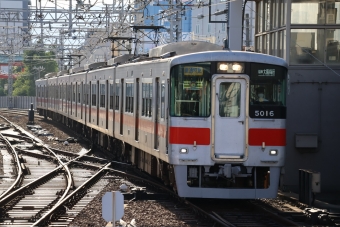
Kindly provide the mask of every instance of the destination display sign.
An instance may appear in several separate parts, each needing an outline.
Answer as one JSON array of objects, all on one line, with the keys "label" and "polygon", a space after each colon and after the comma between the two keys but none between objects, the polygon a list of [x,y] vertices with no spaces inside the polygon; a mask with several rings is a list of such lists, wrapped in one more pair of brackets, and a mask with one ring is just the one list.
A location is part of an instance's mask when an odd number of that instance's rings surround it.
[{"label": "destination display sign", "polygon": [[189,66],[185,66],[184,69],[184,76],[203,76],[203,67]]},{"label": "destination display sign", "polygon": [[259,69],[258,72],[258,76],[275,76],[275,69]]}]

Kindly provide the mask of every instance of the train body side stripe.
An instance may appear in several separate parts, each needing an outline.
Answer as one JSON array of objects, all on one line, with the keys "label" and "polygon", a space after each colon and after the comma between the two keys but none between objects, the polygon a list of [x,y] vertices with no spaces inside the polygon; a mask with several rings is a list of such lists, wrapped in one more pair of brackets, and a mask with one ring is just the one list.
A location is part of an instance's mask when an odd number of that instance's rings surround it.
[{"label": "train body side stripe", "polygon": [[209,145],[210,143],[210,129],[208,128],[196,128],[176,127],[170,127],[169,136],[169,140],[170,144],[188,144],[193,145],[196,140],[196,145]]},{"label": "train body side stripe", "polygon": [[267,146],[285,146],[286,144],[286,129],[269,129],[251,128],[253,129],[249,129],[249,145],[252,146],[262,146],[263,141],[264,142],[266,147]]}]

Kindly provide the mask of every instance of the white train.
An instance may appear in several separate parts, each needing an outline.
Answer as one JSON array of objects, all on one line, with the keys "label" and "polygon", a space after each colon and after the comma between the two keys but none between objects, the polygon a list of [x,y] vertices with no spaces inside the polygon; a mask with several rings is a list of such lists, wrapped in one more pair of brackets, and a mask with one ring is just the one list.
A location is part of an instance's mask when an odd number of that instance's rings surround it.
[{"label": "white train", "polygon": [[95,143],[152,175],[161,178],[165,184],[171,185],[181,197],[218,198],[236,198],[240,199],[276,197],[278,188],[281,168],[284,164],[286,137],[286,127],[287,64],[283,59],[263,54],[222,50],[220,46],[204,42],[180,42],[153,48],[148,57],[125,55],[112,59],[105,63],[97,63],[63,72],[47,74],[44,79],[36,80],[37,106],[39,113],[64,123],[87,136]]}]

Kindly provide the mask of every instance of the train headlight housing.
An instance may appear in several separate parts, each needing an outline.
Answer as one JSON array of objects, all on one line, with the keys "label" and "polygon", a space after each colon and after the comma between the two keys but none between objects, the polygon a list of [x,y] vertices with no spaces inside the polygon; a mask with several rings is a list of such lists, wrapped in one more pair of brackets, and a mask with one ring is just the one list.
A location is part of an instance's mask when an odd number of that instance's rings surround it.
[{"label": "train headlight housing", "polygon": [[271,156],[276,156],[278,154],[278,150],[270,150],[269,153]]},{"label": "train headlight housing", "polygon": [[188,149],[186,148],[181,148],[180,151],[180,153],[188,153]]},{"label": "train headlight housing", "polygon": [[243,63],[233,62],[235,63],[229,62],[220,62],[218,63],[218,67],[217,69],[218,73],[243,73],[244,69],[244,65]]}]

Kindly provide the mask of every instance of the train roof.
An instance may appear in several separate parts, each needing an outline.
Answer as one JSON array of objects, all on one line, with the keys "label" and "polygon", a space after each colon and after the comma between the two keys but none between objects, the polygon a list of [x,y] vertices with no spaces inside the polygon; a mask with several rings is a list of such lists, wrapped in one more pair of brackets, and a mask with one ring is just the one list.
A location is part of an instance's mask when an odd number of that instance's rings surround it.
[{"label": "train roof", "polygon": [[160,46],[154,48],[149,50],[149,57],[154,58],[159,58],[175,56],[198,52],[223,50],[223,47],[212,43],[200,41],[181,41],[183,42],[179,42],[171,43]]},{"label": "train roof", "polygon": [[197,62],[220,61],[223,59],[223,61],[240,62],[249,62],[269,64],[273,64],[285,67],[289,67],[284,59],[275,56],[259,53],[250,52],[244,51],[235,51],[223,50],[221,51],[211,51],[201,52],[189,54],[178,56],[173,57],[171,61],[171,66],[180,64]]},{"label": "train roof", "polygon": [[250,62],[272,64],[288,67],[286,61],[281,58],[269,55],[258,53],[243,51],[237,51],[223,50],[223,47],[212,43],[201,41],[183,41],[181,42],[169,43],[149,50],[149,56],[140,55],[142,56],[135,56],[131,54],[126,54],[110,59],[106,62],[98,62],[58,72],[59,73],[51,73],[46,75],[45,78],[57,77],[70,74],[94,70],[96,69],[121,65],[125,65],[129,63],[146,62],[157,59],[169,59],[171,62],[171,66],[187,63],[196,62],[221,61],[220,60],[223,56],[224,61],[243,62]]}]

